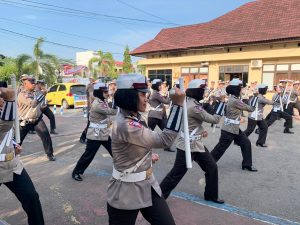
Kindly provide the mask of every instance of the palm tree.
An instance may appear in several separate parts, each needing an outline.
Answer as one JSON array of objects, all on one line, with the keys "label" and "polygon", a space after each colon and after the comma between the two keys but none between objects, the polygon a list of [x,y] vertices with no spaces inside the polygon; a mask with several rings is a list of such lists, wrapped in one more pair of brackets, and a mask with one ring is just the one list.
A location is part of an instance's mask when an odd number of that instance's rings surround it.
[{"label": "palm tree", "polygon": [[[89,64],[88,66],[90,71],[93,71],[94,75],[97,71],[97,68],[101,76],[110,77],[113,75],[115,67],[115,61],[111,53],[108,52],[104,53],[100,50],[98,52],[98,57],[94,57],[89,60]],[[97,67],[96,71],[93,65],[95,64],[93,63],[97,63],[98,69]]]},{"label": "palm tree", "polygon": [[25,72],[26,73],[33,73],[36,77],[38,79],[42,78],[46,79],[46,82],[51,82],[55,76],[55,69],[59,68],[60,66],[59,60],[56,56],[48,54],[44,54],[42,50],[41,49],[41,45],[43,44],[44,40],[43,38],[38,38],[33,48],[33,53],[34,57],[24,54],[18,56],[16,60],[16,64],[18,72],[18,76]]}]

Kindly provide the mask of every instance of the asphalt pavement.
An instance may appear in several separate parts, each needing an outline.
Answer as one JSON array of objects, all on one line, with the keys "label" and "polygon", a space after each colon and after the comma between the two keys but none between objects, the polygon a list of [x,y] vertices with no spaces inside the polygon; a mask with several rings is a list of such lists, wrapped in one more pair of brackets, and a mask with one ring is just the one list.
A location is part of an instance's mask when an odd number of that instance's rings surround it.
[{"label": "asphalt pavement", "polygon": [[[300,203],[299,199],[300,193],[300,166],[299,162],[300,154],[299,145],[300,121],[295,121],[293,130],[295,134],[283,134],[283,121],[279,120],[270,128],[267,140],[268,148],[261,148],[252,143],[253,164],[260,171],[252,173],[241,170],[241,153],[238,146],[232,144],[218,163],[219,171],[219,196],[227,202],[223,205],[219,205],[202,200],[205,185],[204,174],[197,164],[193,163],[193,168],[189,170],[167,201],[177,224],[182,225],[218,224],[231,225],[240,224],[244,225],[253,224],[300,224]],[[80,134],[85,127],[86,119],[81,111],[68,110],[62,115],[56,114],[58,135],[52,135],[54,149],[57,161],[49,162],[44,153],[41,141],[36,135],[29,134],[26,138],[23,147],[22,160],[35,185],[40,197],[44,213],[46,224],[57,225],[81,224],[88,225],[98,224],[105,225],[109,223],[106,211],[106,190],[112,169],[112,160],[105,149],[101,147],[94,160],[83,176],[83,182],[76,182],[71,177],[71,172],[84,150],[84,146],[78,142]],[[19,225],[27,224],[25,214],[20,204],[15,197],[3,184],[0,188],[0,223],[4,224]],[[154,149],[160,156],[159,162],[154,165],[154,174],[160,182],[171,168],[175,158],[175,153],[166,152],[161,149]],[[206,125],[209,136],[203,141],[211,151],[218,141],[220,129],[213,133],[210,125]],[[146,225],[147,223],[140,214],[136,224]],[[251,141],[255,143],[257,135],[253,133],[250,137]],[[49,126],[49,121],[45,117],[46,122]]]}]

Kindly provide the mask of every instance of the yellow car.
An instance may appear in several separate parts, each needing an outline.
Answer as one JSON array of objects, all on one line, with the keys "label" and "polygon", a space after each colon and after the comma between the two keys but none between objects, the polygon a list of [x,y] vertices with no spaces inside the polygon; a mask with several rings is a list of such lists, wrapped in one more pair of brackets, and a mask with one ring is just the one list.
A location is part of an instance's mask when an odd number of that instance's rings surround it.
[{"label": "yellow car", "polygon": [[86,97],[86,87],[84,84],[74,83],[57,83],[48,89],[48,94],[47,92],[46,98],[48,102],[49,105],[59,105],[64,106],[62,107],[66,109],[73,105],[74,107],[74,95],[85,95]]}]

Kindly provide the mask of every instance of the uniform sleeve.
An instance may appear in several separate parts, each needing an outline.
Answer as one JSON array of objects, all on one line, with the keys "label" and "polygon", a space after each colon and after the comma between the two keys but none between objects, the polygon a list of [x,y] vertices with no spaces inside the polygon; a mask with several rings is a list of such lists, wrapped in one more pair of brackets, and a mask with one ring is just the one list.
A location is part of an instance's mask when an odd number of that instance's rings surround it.
[{"label": "uniform sleeve", "polygon": [[239,100],[236,100],[234,106],[238,109],[245,111],[252,112],[255,110],[255,107],[250,106]]},{"label": "uniform sleeve", "polygon": [[261,98],[260,101],[261,102],[264,104],[270,105],[274,105],[276,103],[272,100],[270,100],[266,98]]},{"label": "uniform sleeve", "polygon": [[293,91],[296,96],[298,97],[300,94],[300,92],[295,90]]},{"label": "uniform sleeve", "polygon": [[124,133],[128,134],[127,135],[122,137],[123,140],[131,144],[144,147],[148,149],[157,148],[164,148],[170,146],[177,135],[177,132],[171,130],[165,129],[161,132],[157,132],[150,130],[152,129],[147,128],[136,122],[132,121],[127,123],[128,131],[124,132],[120,132],[120,136]]},{"label": "uniform sleeve", "polygon": [[198,107],[193,107],[195,108],[191,109],[192,111],[192,116],[196,119],[204,122],[216,124],[220,122],[221,116],[217,115],[212,115],[207,112],[202,108],[200,106]]},{"label": "uniform sleeve", "polygon": [[0,131],[3,132],[7,132],[11,129],[13,125],[13,121],[6,121],[1,119],[0,122]]},{"label": "uniform sleeve", "polygon": [[157,93],[155,96],[155,99],[164,104],[169,104],[170,103],[170,99],[166,97],[164,97]]},{"label": "uniform sleeve", "polygon": [[117,109],[114,109],[109,107],[104,103],[96,103],[98,104],[93,104],[93,110],[98,113],[108,115],[116,115],[117,111]]},{"label": "uniform sleeve", "polygon": [[130,120],[125,122],[125,126],[121,126],[121,129],[128,129],[126,130],[120,130],[118,133],[123,136],[122,139],[127,142],[136,145],[144,147],[149,149],[156,148],[164,148],[170,146],[175,138],[176,138],[180,128],[181,122],[182,111],[182,107],[175,105],[173,105],[171,109],[169,117],[167,122],[166,127],[162,132],[155,132],[150,129],[143,126],[138,122]]},{"label": "uniform sleeve", "polygon": [[25,93],[19,93],[18,98],[18,105],[20,105],[18,106],[25,105],[29,106],[33,108],[37,107],[37,106],[40,102],[41,101],[43,100],[42,96],[38,96],[38,98],[37,99],[33,99],[29,97],[26,97]]}]

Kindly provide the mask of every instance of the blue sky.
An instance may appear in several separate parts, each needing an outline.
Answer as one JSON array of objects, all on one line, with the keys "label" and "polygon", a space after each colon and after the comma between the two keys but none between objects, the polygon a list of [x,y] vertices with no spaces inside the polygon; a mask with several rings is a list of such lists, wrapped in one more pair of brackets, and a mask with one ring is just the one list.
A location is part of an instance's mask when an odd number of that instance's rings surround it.
[{"label": "blue sky", "polygon": [[[252,0],[147,0],[87,0],[83,1],[75,0],[54,1],[46,0],[0,0],[0,53],[9,56],[15,57],[21,53],[32,54],[32,49],[35,41],[30,39],[19,36],[9,32],[14,32],[25,35],[35,37],[44,37],[47,41],[84,48],[84,49],[108,51],[114,53],[122,53],[120,54],[114,54],[115,60],[123,60],[122,54],[127,43],[131,50],[151,39],[162,29],[170,27],[207,22],[228,12]],[[75,53],[84,50],[55,46],[48,43],[44,43],[42,48],[44,52],[57,55],[62,58],[71,59],[75,60]],[[81,18],[74,10],[69,13],[47,11],[43,8],[51,5],[65,7],[64,11],[68,9],[80,10],[90,12]],[[100,16],[99,14],[103,14],[111,16],[133,18],[143,20],[156,21],[160,23],[143,22],[131,21]],[[33,26],[36,26],[61,32],[56,32],[39,28]],[[77,36],[64,34],[65,33],[75,34]],[[78,37],[77,35],[88,37],[89,38]],[[61,8],[54,7],[56,10]]]}]

